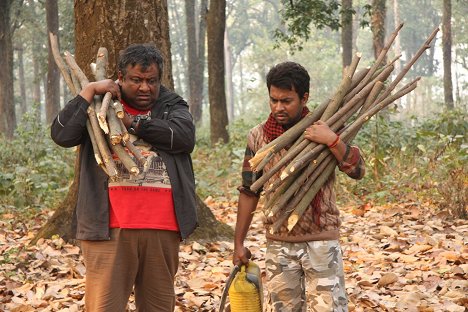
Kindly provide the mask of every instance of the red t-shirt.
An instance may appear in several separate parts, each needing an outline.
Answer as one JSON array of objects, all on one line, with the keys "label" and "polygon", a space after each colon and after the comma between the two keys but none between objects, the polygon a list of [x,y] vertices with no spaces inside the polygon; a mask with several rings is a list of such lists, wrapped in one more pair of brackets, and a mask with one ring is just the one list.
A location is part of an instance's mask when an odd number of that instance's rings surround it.
[{"label": "red t-shirt", "polygon": [[[144,146],[136,146],[141,149],[142,155],[147,159],[147,163],[145,167],[138,162],[128,149],[125,149],[139,167],[140,173],[136,176],[130,174],[115,154],[113,156],[118,172],[117,176],[109,180],[110,218],[110,228],[116,228],[139,229],[157,229],[177,231],[179,230],[173,203],[171,183],[164,163],[162,159],[157,153]],[[132,115],[146,115],[150,111],[139,111],[132,108],[122,102],[127,112]],[[134,141],[138,138],[132,135],[130,140]]]}]

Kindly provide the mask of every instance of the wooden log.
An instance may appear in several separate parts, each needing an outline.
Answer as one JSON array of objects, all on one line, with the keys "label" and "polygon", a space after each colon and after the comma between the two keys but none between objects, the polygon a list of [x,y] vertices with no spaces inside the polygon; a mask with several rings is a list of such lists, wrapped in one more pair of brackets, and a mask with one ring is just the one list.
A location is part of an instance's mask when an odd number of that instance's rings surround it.
[{"label": "wooden log", "polygon": [[[111,150],[115,153],[129,173],[135,176],[139,174],[140,172],[139,168],[130,156],[122,145],[118,144],[110,144]],[[109,143],[111,143],[109,137],[108,139]]]},{"label": "wooden log", "polygon": [[[395,94],[387,98],[376,105],[360,117],[348,128],[341,135],[348,141],[367,120],[381,110],[392,103],[399,98],[405,95],[415,89],[420,78],[417,78],[403,87]],[[305,211],[316,194],[327,180],[330,174],[334,171],[336,164],[336,160],[335,160],[332,168],[328,166],[332,166],[329,164],[326,169],[319,173],[320,175],[310,188],[306,194],[301,200],[299,204],[295,207],[294,211],[288,219],[288,229],[291,230]]]},{"label": "wooden log", "polygon": [[309,125],[318,120],[323,113],[327,106],[330,100],[326,100],[319,105],[314,111],[310,113],[302,119],[295,125],[286,131],[279,137],[274,140],[259,150],[253,158],[249,162],[251,167],[253,171],[260,171],[264,168],[259,166],[260,162],[266,157],[272,158],[273,154],[279,151],[293,142],[299,137]]},{"label": "wooden log", "polygon": [[332,153],[328,150],[326,150],[322,153],[302,171],[298,178],[294,179],[289,188],[279,197],[277,201],[273,206],[268,213],[269,216],[272,216],[285,207],[293,196],[294,194],[294,198],[299,198],[297,192],[304,184],[310,177],[314,172],[319,172],[321,169],[321,163]]},{"label": "wooden log", "polygon": [[346,95],[345,100],[346,103],[348,101],[363,88],[366,86],[380,66],[396,37],[403,26],[403,24],[400,24],[393,32],[390,36],[386,44],[382,50],[381,51],[377,59],[370,69],[366,75],[358,85],[350,94]]},{"label": "wooden log", "polygon": [[104,163],[107,170],[107,174],[111,177],[117,175],[117,170],[105,138],[103,133],[100,129],[96,114],[96,112],[93,103],[88,108],[87,113],[88,111],[88,116],[95,135],[96,141],[97,144]]},{"label": "wooden log", "polygon": [[125,147],[127,147],[130,152],[134,155],[137,160],[141,165],[145,166],[147,161],[145,157],[144,157],[139,149],[129,140],[130,141],[123,142]]},{"label": "wooden log", "polygon": [[424,52],[426,49],[430,48],[430,44],[434,39],[439,29],[437,26],[430,35],[418,50],[408,63],[404,66],[402,70],[397,76],[394,81],[392,81],[388,88],[379,96],[379,100],[382,100],[390,94],[397,85],[399,83],[414,64]]},{"label": "wooden log", "polygon": [[112,106],[113,110],[114,108],[115,113],[119,119],[123,119],[125,114],[123,106],[120,101],[113,101]]},{"label": "wooden log", "polygon": [[63,78],[67,85],[70,91],[73,95],[77,95],[78,93],[73,83],[72,79],[66,66],[61,56],[60,55],[57,36],[50,32],[49,34],[49,38],[51,46],[52,53],[57,66],[59,69],[61,73]]},{"label": "wooden log", "polygon": [[[301,199],[294,209],[288,209],[286,208],[282,215],[278,219],[272,226],[271,230],[275,233],[278,231],[287,218],[288,220],[288,230],[290,231],[297,222],[302,214],[298,216],[298,212],[303,212],[306,210],[303,207],[307,208],[310,204],[313,199],[320,189],[334,171],[337,163],[334,158],[330,158],[330,162],[324,162],[323,161],[321,165],[325,168],[320,168],[320,171],[317,170],[315,177],[311,177],[309,181],[313,182],[307,185],[306,185],[301,189],[302,197],[297,197]],[[290,216],[293,216],[292,220]]]},{"label": "wooden log", "polygon": [[65,56],[65,60],[73,73],[78,79],[82,88],[84,88],[88,83],[89,85],[89,81],[88,79],[83,72],[79,67],[74,58],[68,51],[63,52]]},{"label": "wooden log", "polygon": [[86,126],[89,134],[93,149],[94,153],[94,156],[96,161],[99,166],[102,166],[103,164],[102,158],[99,152],[94,133],[91,125],[89,119],[86,123]]},{"label": "wooden log", "polygon": [[114,145],[119,144],[122,140],[122,133],[121,120],[116,116],[115,112],[111,109],[106,111],[107,116],[107,120],[109,128],[109,135],[111,144]]}]

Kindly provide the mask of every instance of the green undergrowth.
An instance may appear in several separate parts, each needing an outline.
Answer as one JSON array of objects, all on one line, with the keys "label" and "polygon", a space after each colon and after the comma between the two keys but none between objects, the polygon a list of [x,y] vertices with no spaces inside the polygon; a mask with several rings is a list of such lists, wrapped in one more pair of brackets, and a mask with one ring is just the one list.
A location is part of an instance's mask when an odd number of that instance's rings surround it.
[{"label": "green undergrowth", "polygon": [[26,219],[35,215],[45,208],[53,207],[57,201],[63,198],[68,190],[68,186],[72,178],[74,154],[72,150],[59,147],[50,139],[50,129],[42,125],[34,111],[24,115],[15,132],[13,139],[0,138],[0,192],[0,214],[11,213]]},{"label": "green undergrowth", "polygon": [[[465,112],[452,112],[423,120],[413,119],[405,123],[380,118],[371,120],[359,133],[355,142],[362,150],[366,163],[366,176],[360,181],[349,180],[343,173],[338,173],[337,193],[340,204],[358,204],[372,203],[377,205],[387,203],[399,202],[419,204],[429,203],[456,216],[466,218],[467,194],[467,134],[468,126]],[[50,140],[50,129],[40,124],[34,114],[28,114],[21,121],[13,139],[0,138],[0,214],[12,213],[27,221],[46,208],[54,207],[66,194],[73,175],[74,150],[59,147]],[[266,116],[239,118],[229,126],[230,143],[210,144],[209,128],[200,126],[197,130],[197,140],[196,147],[192,155],[196,179],[197,193],[203,200],[210,196],[219,201],[229,201],[237,199],[237,188],[241,183],[241,171],[248,130],[266,118]]]}]

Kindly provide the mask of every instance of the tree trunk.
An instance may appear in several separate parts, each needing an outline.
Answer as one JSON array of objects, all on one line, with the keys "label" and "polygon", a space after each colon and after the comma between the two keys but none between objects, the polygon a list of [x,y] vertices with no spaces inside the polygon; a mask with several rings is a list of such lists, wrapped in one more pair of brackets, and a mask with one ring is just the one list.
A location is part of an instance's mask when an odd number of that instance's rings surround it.
[{"label": "tree trunk", "polygon": [[[32,58],[33,66],[33,104],[40,104],[41,100],[41,90],[40,86],[41,80],[41,76],[40,65],[39,56],[34,53],[33,54]],[[33,38],[33,50],[38,49],[38,45],[39,45],[36,38]]]},{"label": "tree trunk", "polygon": [[21,39],[19,37],[18,39],[18,45],[17,49],[18,73],[19,86],[20,96],[20,118],[27,110],[26,88],[25,76],[24,71],[24,46]]},{"label": "tree trunk", "polygon": [[[386,0],[373,0],[372,3],[371,29],[373,34],[373,41],[374,55],[376,60],[379,55],[385,44],[384,39],[385,41],[385,26],[386,6],[385,4]],[[386,57],[382,63],[385,64],[386,62]]]},{"label": "tree trunk", "polygon": [[[167,6],[165,1],[156,1],[144,4],[137,1],[116,2],[109,0],[103,1],[75,0],[76,36],[76,45],[78,61],[82,69],[89,68],[89,64],[95,60],[99,47],[107,47],[112,65],[108,65],[114,70],[110,76],[115,75],[116,57],[117,53],[132,42],[153,42],[160,47],[164,58],[168,65],[164,70],[163,84],[172,89],[173,85],[170,63],[171,56],[170,49]],[[53,234],[57,234],[66,239],[72,238],[71,227],[72,214],[76,205],[79,181],[79,163],[77,158],[75,165],[75,177],[67,195],[63,202],[58,205],[54,214],[43,227],[33,242],[42,237],[49,237]],[[204,239],[211,239],[232,236],[233,230],[229,226],[217,221],[207,206],[198,198],[197,205],[200,227],[191,238]],[[146,29],[140,21],[144,20],[153,21],[147,25],[152,25],[151,29]],[[118,16],[125,16],[128,18],[115,20]],[[114,30],[112,36],[108,33],[110,29]],[[96,40],[89,40],[89,38],[96,38]],[[94,77],[88,73],[89,78]],[[123,21],[123,25],[118,23]]]},{"label": "tree trunk", "polygon": [[206,20],[207,0],[202,0],[200,4],[198,34],[197,31],[195,13],[195,0],[191,0],[189,1],[185,1],[186,25],[187,29],[188,63],[189,105],[196,124],[200,124],[202,119],[203,84],[204,78],[205,50],[206,24]]},{"label": "tree trunk", "polygon": [[[58,68],[54,60],[50,46],[50,42],[48,39],[48,61],[47,84],[47,89],[45,105],[46,119],[46,123],[50,124],[58,113],[60,109],[60,77]],[[46,10],[47,28],[49,33],[53,33],[54,35],[58,35],[59,23],[58,18],[58,5],[56,0],[46,0]]]},{"label": "tree trunk", "polygon": [[13,49],[11,28],[10,21],[10,11],[12,0],[4,0],[0,2],[0,83],[0,135],[2,134],[9,138],[13,137],[14,131],[16,127],[16,118],[14,102],[13,73]]},{"label": "tree trunk", "polygon": [[[393,2],[394,22],[395,26],[400,24],[400,15],[398,1],[400,0],[393,0]],[[394,52],[396,56],[400,55],[401,53],[400,36],[397,36],[395,39]],[[395,70],[397,73],[400,72],[401,68],[401,62],[399,58],[395,63]]]},{"label": "tree trunk", "polygon": [[351,11],[352,9],[352,0],[342,0],[342,30],[341,34],[342,54],[342,59],[343,71],[346,66],[350,65],[352,60],[353,38],[353,16]]},{"label": "tree trunk", "polygon": [[[177,61],[181,64],[186,64],[186,40],[187,35],[183,31],[184,22],[180,16],[180,10],[179,6],[172,1],[172,5],[169,11],[169,18],[172,22],[172,27],[174,34],[174,38],[177,38],[177,40],[173,41],[172,44],[178,52],[178,56]],[[180,94],[186,93],[185,90],[188,92],[189,88],[188,87],[189,82],[188,79],[187,67],[183,66],[175,66],[173,69],[173,75],[177,77],[176,84],[177,82],[176,89]]]},{"label": "tree trunk", "polygon": [[232,49],[230,44],[228,32],[226,30],[224,40],[225,40],[224,47],[225,54],[226,84],[227,84],[226,89],[227,104],[228,120],[233,122],[234,118],[234,97],[233,74],[233,70]]},{"label": "tree trunk", "polygon": [[454,107],[452,77],[451,69],[452,59],[451,53],[452,47],[451,22],[451,0],[443,0],[443,17],[442,26],[443,56],[444,78],[444,98],[447,109],[452,110]]},{"label": "tree trunk", "polygon": [[117,62],[119,52],[126,48],[129,44],[151,42],[155,43],[164,58],[164,67],[162,79],[162,84],[173,90],[172,67],[170,45],[167,1],[141,1],[133,0],[125,1],[103,0],[75,0],[75,45],[77,62],[89,79],[93,78],[89,64],[94,63],[99,46],[106,47],[109,52],[109,67],[108,78],[117,79]]},{"label": "tree trunk", "polygon": [[220,141],[227,143],[229,139],[227,128],[228,124],[228,120],[226,104],[225,83],[224,52],[224,37],[226,13],[225,15],[226,4],[225,0],[210,1],[210,7],[207,16],[208,52],[209,95],[210,109],[210,121],[211,143],[215,144]]}]

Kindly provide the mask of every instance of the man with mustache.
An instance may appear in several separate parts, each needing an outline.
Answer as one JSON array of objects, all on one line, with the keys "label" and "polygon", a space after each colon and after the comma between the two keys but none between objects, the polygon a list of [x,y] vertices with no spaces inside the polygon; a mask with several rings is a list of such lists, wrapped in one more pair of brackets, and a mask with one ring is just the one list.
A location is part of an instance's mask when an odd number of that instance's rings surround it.
[{"label": "man with mustache", "polygon": [[[264,220],[267,240],[266,263],[268,296],[266,301],[267,311],[347,311],[347,298],[345,288],[342,255],[339,243],[339,233],[340,221],[333,187],[335,179],[334,173],[323,186],[292,230],[288,232],[286,220],[276,234],[269,230],[280,215],[266,216]],[[247,252],[243,245],[260,197],[261,190],[255,193],[250,188],[254,180],[249,161],[259,149],[281,135],[305,116],[309,111],[306,105],[309,95],[309,75],[302,65],[292,62],[284,62],[272,67],[266,77],[271,112],[267,120],[250,130],[242,170],[242,185],[238,188],[240,192],[238,204],[237,221],[235,230],[233,264],[238,265],[248,263]],[[319,120],[305,131],[305,138],[328,147],[339,163],[338,168],[354,179],[361,179],[366,171],[358,147],[346,145],[324,122]],[[262,169],[265,173],[276,164],[288,150],[283,149]],[[274,180],[279,179],[280,171],[264,184],[266,192]],[[266,196],[273,196],[275,191],[270,189]]]},{"label": "man with mustache", "polygon": [[[134,44],[125,49],[119,56],[117,83],[109,79],[90,83],[59,112],[52,125],[51,136],[56,143],[64,147],[80,146],[80,180],[77,204],[73,219],[75,237],[80,241],[86,269],[85,300],[86,312],[125,312],[129,295],[134,290],[137,311],[174,311],[175,304],[174,278],[178,268],[179,258],[178,254],[180,241],[187,238],[197,226],[194,176],[190,154],[195,145],[195,129],[187,103],[179,96],[161,85],[163,69],[163,58],[155,46],[150,44]],[[86,128],[88,106],[96,95],[102,95],[110,91],[115,98],[120,100],[126,112],[123,122],[131,135],[130,139],[146,159],[146,170],[139,164],[140,173],[134,176],[125,169],[117,155],[113,156],[119,174],[111,179],[96,164],[91,141]],[[136,158],[128,151],[131,158]]]}]

